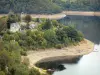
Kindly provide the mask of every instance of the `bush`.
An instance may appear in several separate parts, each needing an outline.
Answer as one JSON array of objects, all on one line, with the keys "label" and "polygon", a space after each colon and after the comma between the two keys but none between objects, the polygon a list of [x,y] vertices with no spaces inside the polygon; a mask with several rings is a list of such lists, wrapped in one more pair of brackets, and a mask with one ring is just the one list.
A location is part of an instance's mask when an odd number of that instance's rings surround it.
[{"label": "bush", "polygon": [[0,71],[0,75],[4,75],[6,74],[2,71]]},{"label": "bush", "polygon": [[55,48],[60,49],[61,49],[65,46],[62,44],[57,44],[55,47]]},{"label": "bush", "polygon": [[0,32],[4,30],[5,29],[7,29],[7,17],[3,17],[1,18],[0,19]]},{"label": "bush", "polygon": [[83,35],[79,30],[78,33],[77,39],[78,41],[82,41],[84,36]]},{"label": "bush", "polygon": [[3,71],[5,71],[7,65],[8,66],[10,64],[11,60],[10,53],[8,51],[4,50],[0,51],[0,69]]},{"label": "bush", "polygon": [[40,23],[42,21],[40,20],[42,19],[38,18],[34,21]]},{"label": "bush", "polygon": [[21,53],[21,55],[26,56],[27,56],[27,52],[22,50]]},{"label": "bush", "polygon": [[53,25],[51,20],[47,19],[45,23],[44,21],[42,28],[43,30],[47,30],[53,28]]},{"label": "bush", "polygon": [[54,44],[57,44],[59,41],[58,42],[57,37],[55,31],[51,29],[47,30],[45,30],[44,33],[44,38],[47,40],[48,46],[52,47],[56,45]]},{"label": "bush", "polygon": [[24,19],[26,23],[27,23],[31,22],[32,18],[29,14],[27,14]]},{"label": "bush", "polygon": [[4,45],[2,40],[0,38],[0,51],[4,49]]},{"label": "bush", "polygon": [[5,42],[4,46],[6,50],[8,50],[10,52],[15,51],[20,52],[21,49],[22,51],[22,49],[18,43],[18,42],[11,40],[13,41],[7,42]]},{"label": "bush", "polygon": [[67,35],[69,39],[70,37],[73,42],[73,40],[77,42],[78,41],[80,41],[80,37],[82,39],[83,38],[82,34],[77,31],[74,27],[69,26],[65,26],[63,29],[63,30]]},{"label": "bush", "polygon": [[27,66],[26,65],[20,64],[21,65],[17,65],[15,68],[15,75],[29,75],[29,70]]},{"label": "bush", "polygon": [[[30,43],[30,46],[31,48],[45,48],[47,44],[47,41],[45,40],[45,38],[44,38],[44,33],[40,31],[37,31],[37,30],[36,31],[29,31],[27,32],[27,36],[26,37],[30,37],[26,40],[28,44]],[[30,33],[29,32],[30,32]],[[29,33],[29,34],[28,34]]]},{"label": "bush", "polygon": [[59,43],[64,43],[66,38],[68,38],[67,34],[62,30],[64,29],[59,29],[56,31],[57,39],[61,42]]},{"label": "bush", "polygon": [[41,75],[39,71],[37,69],[33,68],[32,68],[29,73],[29,75]]},{"label": "bush", "polygon": [[52,20],[52,24],[56,27],[58,27],[60,24],[59,25],[58,21],[54,20]]}]

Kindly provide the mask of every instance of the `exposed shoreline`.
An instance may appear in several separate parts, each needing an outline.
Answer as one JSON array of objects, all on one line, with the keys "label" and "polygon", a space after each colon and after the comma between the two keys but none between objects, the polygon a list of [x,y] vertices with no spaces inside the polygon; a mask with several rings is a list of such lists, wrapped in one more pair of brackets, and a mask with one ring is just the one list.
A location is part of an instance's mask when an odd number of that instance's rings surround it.
[{"label": "exposed shoreline", "polygon": [[41,18],[54,19],[61,19],[67,16],[73,15],[74,16],[100,16],[100,12],[98,11],[99,12],[89,11],[63,11],[63,12],[56,14],[32,14],[30,15],[34,18]]},{"label": "exposed shoreline", "polygon": [[61,57],[65,57],[66,60],[67,57],[68,59],[78,56],[82,56],[88,54],[92,52],[94,48],[94,44],[90,41],[85,39],[84,41],[80,42],[77,46],[73,46],[62,48],[61,50],[59,49],[48,49],[36,51],[28,51],[27,54],[29,54],[25,57],[29,58],[30,63],[30,67],[32,67],[39,61],[47,58],[51,58],[53,59],[49,59],[53,61],[54,60],[55,62],[55,58],[56,56],[56,60],[62,60],[65,58],[61,58]]},{"label": "exposed shoreline", "polygon": [[[61,19],[67,16],[71,15],[75,16],[73,15],[78,16],[100,16],[100,11],[62,11],[61,13],[53,14],[29,14],[33,17],[31,18],[41,18],[54,19]],[[6,14],[0,14],[0,17],[8,15]]]}]

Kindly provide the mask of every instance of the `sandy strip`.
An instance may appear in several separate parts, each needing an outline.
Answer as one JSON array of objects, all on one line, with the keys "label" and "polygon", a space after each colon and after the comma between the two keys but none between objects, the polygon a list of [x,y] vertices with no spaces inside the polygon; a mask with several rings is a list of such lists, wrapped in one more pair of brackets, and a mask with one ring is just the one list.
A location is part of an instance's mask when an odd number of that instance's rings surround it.
[{"label": "sandy strip", "polygon": [[31,14],[33,18],[41,18],[54,19],[61,19],[69,15],[83,16],[100,16],[100,12],[88,11],[63,11],[62,13],[54,14],[50,15],[52,14]]},{"label": "sandy strip", "polygon": [[87,16],[100,16],[100,12],[87,11],[63,11],[62,13],[66,14],[67,15],[74,15]]},{"label": "sandy strip", "polygon": [[[59,57],[63,57],[67,56],[65,57],[70,56],[84,55],[89,53],[93,51],[94,47],[94,44],[88,40],[85,39],[85,40],[81,42],[76,46],[72,46],[64,48],[60,50],[61,49],[48,49],[36,51],[29,51],[27,52],[28,54],[27,58],[29,58],[30,64],[31,67],[35,64],[40,60],[47,58]],[[58,61],[60,59],[61,61],[61,58],[58,58]]]},{"label": "sandy strip", "polygon": [[[56,14],[29,14],[34,18],[41,18],[54,19],[61,19],[67,16],[68,15],[75,15],[79,16],[77,15],[82,16],[100,16],[100,11],[96,12],[92,11],[63,11],[63,12]],[[7,14],[0,14],[0,17],[5,16],[7,16]]]},{"label": "sandy strip", "polygon": [[51,14],[53,15],[49,14],[37,14],[39,15],[35,14],[31,14],[32,17],[35,18],[41,18],[54,19],[60,19],[66,17],[66,15],[62,13],[57,13],[59,14]]}]

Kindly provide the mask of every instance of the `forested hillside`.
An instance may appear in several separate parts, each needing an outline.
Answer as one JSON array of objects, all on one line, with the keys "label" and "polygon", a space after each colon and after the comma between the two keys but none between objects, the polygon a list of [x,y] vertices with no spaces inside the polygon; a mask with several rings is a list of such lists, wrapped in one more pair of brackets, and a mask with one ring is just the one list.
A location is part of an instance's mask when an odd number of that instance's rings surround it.
[{"label": "forested hillside", "polygon": [[78,10],[81,11],[79,10],[88,11],[99,11],[100,9],[100,0],[52,0],[53,2],[60,6],[65,10]]},{"label": "forested hillside", "polygon": [[57,13],[62,11],[63,10],[84,10],[89,11],[87,10],[95,11],[100,10],[99,6],[100,8],[100,1],[98,0],[0,0],[0,13],[7,13],[11,10],[15,11],[13,12],[16,12],[20,13],[18,12],[33,13]]},{"label": "forested hillside", "polygon": [[51,0],[0,0],[0,13],[7,13],[10,11],[8,10],[13,10],[15,12],[19,12],[32,13],[53,13],[60,12],[61,11],[60,6],[58,6],[50,1]]}]

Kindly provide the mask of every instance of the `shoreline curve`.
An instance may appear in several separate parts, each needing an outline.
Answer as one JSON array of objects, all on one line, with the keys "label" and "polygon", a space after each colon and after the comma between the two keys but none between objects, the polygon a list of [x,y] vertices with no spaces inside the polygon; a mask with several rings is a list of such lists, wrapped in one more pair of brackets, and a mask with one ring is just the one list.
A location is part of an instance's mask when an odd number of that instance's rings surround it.
[{"label": "shoreline curve", "polygon": [[[77,56],[82,56],[88,54],[92,52],[94,48],[94,44],[90,41],[86,39],[83,40],[85,41],[81,41],[78,45],[75,46],[71,46],[60,49],[62,50],[58,49],[54,49],[56,48],[41,50],[41,49],[37,51],[29,51],[27,52],[27,56],[22,56],[22,60],[23,59],[27,57],[29,59],[30,65],[28,66],[32,67],[39,61],[43,59],[49,58],[58,57],[57,60],[61,60],[64,59],[60,57],[64,57],[70,59],[70,57],[71,55],[71,58]],[[54,60],[55,62],[55,59],[49,59],[53,61]]]}]

